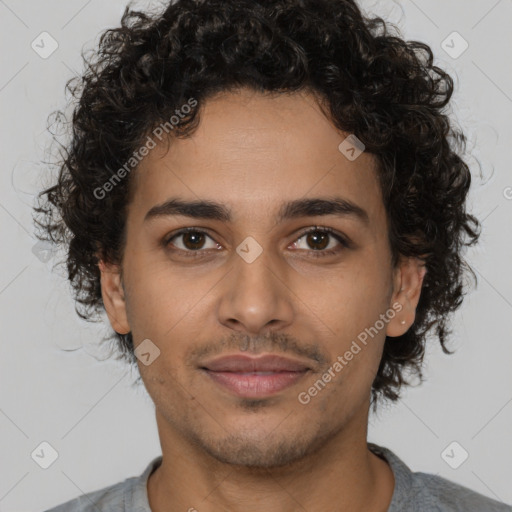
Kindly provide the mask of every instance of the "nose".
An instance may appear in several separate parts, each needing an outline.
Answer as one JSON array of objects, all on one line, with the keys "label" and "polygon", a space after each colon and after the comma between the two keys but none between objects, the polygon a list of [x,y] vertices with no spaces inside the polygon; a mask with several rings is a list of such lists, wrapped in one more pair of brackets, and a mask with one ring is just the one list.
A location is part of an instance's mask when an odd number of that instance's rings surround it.
[{"label": "nose", "polygon": [[294,314],[293,299],[294,295],[287,282],[291,271],[286,262],[271,254],[271,250],[265,250],[253,261],[247,260],[235,253],[233,259],[233,267],[222,283],[222,292],[217,311],[219,322],[234,330],[255,334],[262,334],[269,329],[276,330],[284,329],[292,323]]}]

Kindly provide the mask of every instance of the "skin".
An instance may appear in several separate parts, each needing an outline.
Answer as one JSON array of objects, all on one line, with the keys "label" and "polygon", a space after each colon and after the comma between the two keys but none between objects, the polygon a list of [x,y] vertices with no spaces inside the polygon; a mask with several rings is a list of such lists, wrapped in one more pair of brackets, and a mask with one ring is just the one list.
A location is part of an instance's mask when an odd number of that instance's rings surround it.
[{"label": "skin", "polygon": [[[386,511],[392,498],[395,479],[387,463],[369,451],[366,442],[371,386],[379,367],[385,336],[401,336],[413,323],[425,270],[420,260],[404,258],[393,268],[388,238],[388,225],[373,156],[364,152],[351,162],[337,148],[346,135],[333,126],[309,92],[268,96],[246,89],[215,95],[201,107],[199,128],[190,138],[172,140],[169,151],[162,145],[152,150],[133,175],[134,196],[128,208],[126,249],[120,266],[100,261],[102,296],[111,324],[118,333],[132,332],[135,346],[149,338],[161,352],[150,365],[138,364],[143,382],[153,400],[164,461],[148,480],[148,497],[153,512],[196,510],[200,512],[306,511],[343,510]],[[234,354],[282,354],[309,363],[313,370],[296,384],[268,398],[253,400],[240,398],[219,387],[197,367],[206,357]],[[302,198],[332,197],[333,192],[363,208],[368,213],[368,224],[351,215],[309,216],[276,222],[280,203]],[[296,398],[300,392],[307,391],[366,328],[373,325],[396,302],[402,310],[305,406]],[[148,210],[174,196],[186,200],[213,200],[230,208],[231,222],[174,215],[143,221]],[[315,258],[321,243],[300,232],[315,226],[330,227],[353,242],[347,249],[331,236],[324,243],[339,253]],[[248,235],[256,239],[264,252],[249,264],[235,250]],[[185,226],[209,231],[203,238],[176,237],[166,249],[161,242]],[[195,259],[184,256],[198,246],[203,255]]]}]

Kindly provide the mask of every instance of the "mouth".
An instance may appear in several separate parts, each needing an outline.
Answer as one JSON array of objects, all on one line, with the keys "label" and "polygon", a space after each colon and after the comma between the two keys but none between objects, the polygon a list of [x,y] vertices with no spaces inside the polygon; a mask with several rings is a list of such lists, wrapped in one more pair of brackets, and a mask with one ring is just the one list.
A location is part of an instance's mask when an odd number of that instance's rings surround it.
[{"label": "mouth", "polygon": [[200,368],[213,382],[228,391],[240,397],[249,398],[259,398],[274,395],[299,382],[306,374],[310,372],[311,368],[301,361],[269,355],[256,358],[245,356],[233,355],[220,358],[203,364]]}]

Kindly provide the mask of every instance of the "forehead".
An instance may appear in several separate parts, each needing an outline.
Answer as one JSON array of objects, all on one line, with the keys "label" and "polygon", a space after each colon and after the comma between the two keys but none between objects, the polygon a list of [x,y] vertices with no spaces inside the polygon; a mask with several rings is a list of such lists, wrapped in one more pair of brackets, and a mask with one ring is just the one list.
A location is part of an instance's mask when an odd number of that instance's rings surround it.
[{"label": "forehead", "polygon": [[337,147],[350,134],[339,131],[321,110],[314,96],[305,92],[287,94],[269,95],[243,89],[236,92],[222,93],[207,101],[201,106],[199,126],[189,138],[172,138],[168,152],[165,144],[158,144],[143,160],[135,173],[135,191],[132,209],[143,215],[154,205],[164,202],[170,197],[178,197],[188,200],[209,200],[225,204],[233,213],[233,220],[242,217],[262,220],[270,215],[279,213],[278,205],[304,197],[339,196],[359,205],[367,211],[370,217],[381,216],[383,209],[374,156],[364,152],[353,161],[348,160]]}]

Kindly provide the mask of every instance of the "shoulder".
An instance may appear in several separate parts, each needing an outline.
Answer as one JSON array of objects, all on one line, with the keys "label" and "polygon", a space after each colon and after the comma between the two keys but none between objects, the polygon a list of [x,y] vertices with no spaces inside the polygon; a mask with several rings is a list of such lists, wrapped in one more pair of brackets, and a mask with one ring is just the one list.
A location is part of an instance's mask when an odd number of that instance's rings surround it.
[{"label": "shoulder", "polygon": [[124,499],[123,497],[126,487],[130,485],[130,478],[122,482],[88,493],[68,501],[44,512],[98,512],[98,510],[112,512],[124,512],[125,508],[123,503]]},{"label": "shoulder", "polygon": [[391,503],[388,512],[408,512],[412,509],[416,512],[512,512],[512,506],[487,497],[461,485],[439,476],[422,472],[414,472],[393,452],[387,448],[368,442],[369,449],[374,453],[387,461],[393,472],[395,479],[395,487]]},{"label": "shoulder", "polygon": [[101,489],[91,492],[70,500],[44,512],[96,512],[100,511],[105,512],[125,512],[124,496],[125,491],[136,478],[131,478]]},{"label": "shoulder", "polygon": [[478,493],[466,487],[439,476],[420,472],[412,473],[412,482],[411,497],[416,504],[423,510],[446,512],[512,512],[512,506],[506,504],[495,500]]},{"label": "shoulder", "polygon": [[147,481],[151,473],[161,464],[162,456],[158,456],[151,461],[139,476],[133,476],[122,481],[95,491],[84,494],[78,498],[72,499],[44,512],[151,512],[149,505],[147,493]]}]

